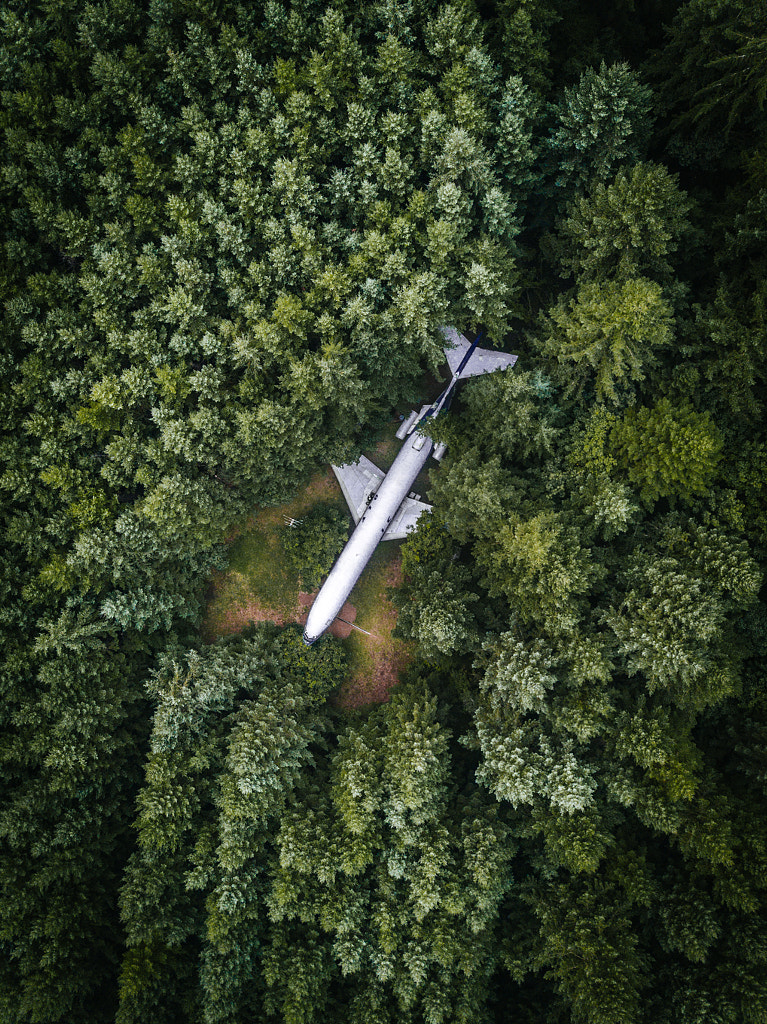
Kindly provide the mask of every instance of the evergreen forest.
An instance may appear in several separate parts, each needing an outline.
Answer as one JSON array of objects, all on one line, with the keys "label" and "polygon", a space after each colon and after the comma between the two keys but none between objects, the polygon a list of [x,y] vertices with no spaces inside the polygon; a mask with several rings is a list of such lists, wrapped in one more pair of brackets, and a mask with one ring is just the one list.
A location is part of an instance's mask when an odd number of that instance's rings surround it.
[{"label": "evergreen forest", "polygon": [[[5,0],[0,13],[1,414],[0,1022],[17,1024],[767,1024],[767,426],[767,4],[751,0]],[[320,466],[352,461],[403,403],[421,403],[426,379],[445,379],[441,324],[519,356],[515,368],[464,383],[453,409],[428,428],[449,450],[432,475],[432,511],[403,545],[397,631],[417,652],[389,702],[344,714],[329,700],[346,673],[345,642],[327,637],[307,649],[297,628],[265,623],[208,644],[199,633],[210,573],[226,566],[229,532],[255,509],[286,502]]]}]

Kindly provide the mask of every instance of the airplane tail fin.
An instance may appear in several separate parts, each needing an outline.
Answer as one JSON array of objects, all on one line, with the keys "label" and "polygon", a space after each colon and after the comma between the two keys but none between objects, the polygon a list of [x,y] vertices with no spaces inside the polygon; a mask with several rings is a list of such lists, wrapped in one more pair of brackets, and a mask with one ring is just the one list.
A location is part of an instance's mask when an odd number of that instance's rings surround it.
[{"label": "airplane tail fin", "polygon": [[[460,372],[461,379],[513,366],[517,360],[517,355],[499,352],[492,350],[476,348],[465,367]],[[453,327],[441,327],[440,329],[447,342],[444,347],[445,355],[452,373],[456,373],[471,346],[470,342]]]}]

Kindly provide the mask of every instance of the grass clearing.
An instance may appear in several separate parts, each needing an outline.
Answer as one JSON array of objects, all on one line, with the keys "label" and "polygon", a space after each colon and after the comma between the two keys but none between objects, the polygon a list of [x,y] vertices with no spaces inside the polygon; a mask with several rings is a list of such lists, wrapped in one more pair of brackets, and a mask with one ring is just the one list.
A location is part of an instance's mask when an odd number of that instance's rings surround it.
[{"label": "grass clearing", "polygon": [[[357,610],[356,625],[367,630],[379,640],[381,634],[374,627],[381,624],[381,619],[386,617],[386,609],[381,597],[385,597],[386,584],[385,579],[390,573],[392,566],[398,564],[400,541],[381,542],[374,552],[362,576],[352,591],[349,600]],[[364,635],[355,631],[349,638],[349,646],[350,663],[354,673],[372,670],[373,665],[371,651]]]},{"label": "grass clearing", "polygon": [[[261,510],[246,520],[229,538],[229,569],[214,573],[211,580],[201,634],[208,643],[221,636],[239,632],[253,622],[268,620],[281,625],[306,619],[299,600],[300,579],[288,569],[281,540],[286,518],[298,518],[319,502],[333,504],[346,511],[347,507],[334,475],[329,470],[316,476],[286,505]],[[387,595],[387,588],[398,585],[400,577],[400,540],[380,544],[349,598],[356,611],[355,625],[372,635],[353,630],[343,641],[349,655],[349,674],[333,701],[341,709],[357,709],[387,700],[400,672],[412,657],[413,645],[391,637],[396,621],[396,610]],[[369,457],[382,469],[387,470],[399,450],[398,441],[383,440],[371,451]]]},{"label": "grass clearing", "polygon": [[254,526],[232,541],[229,569],[214,573],[209,589],[207,604],[201,630],[202,637],[209,642],[219,637],[240,631],[251,622],[270,620],[282,625],[294,617],[298,596],[298,581],[290,578],[285,566],[281,543],[275,532]]},{"label": "grass clearing", "polygon": [[355,624],[361,629],[368,631],[369,635],[353,630],[345,642],[349,655],[349,675],[334,701],[341,708],[356,709],[385,701],[398,681],[399,674],[413,657],[414,644],[392,637],[397,617],[396,609],[387,594],[387,590],[399,583],[401,562],[399,551],[402,541],[382,542],[374,553],[365,571],[350,595],[349,601],[358,609]]},{"label": "grass clearing", "polygon": [[229,569],[214,574],[209,588],[207,605],[201,629],[202,636],[209,642],[220,636],[238,632],[252,622],[268,620],[281,624],[298,620],[301,614],[298,598],[301,580],[288,569],[280,535],[286,528],[285,518],[298,518],[318,502],[336,504],[345,510],[345,503],[331,470],[313,476],[309,483],[292,501],[281,506],[267,508],[250,517],[234,531],[229,542]]},{"label": "grass clearing", "polygon": [[281,540],[276,530],[254,529],[239,537],[231,546],[229,572],[246,582],[249,593],[257,595],[268,605],[288,613],[294,606],[296,595],[296,581],[289,576],[285,563]]}]

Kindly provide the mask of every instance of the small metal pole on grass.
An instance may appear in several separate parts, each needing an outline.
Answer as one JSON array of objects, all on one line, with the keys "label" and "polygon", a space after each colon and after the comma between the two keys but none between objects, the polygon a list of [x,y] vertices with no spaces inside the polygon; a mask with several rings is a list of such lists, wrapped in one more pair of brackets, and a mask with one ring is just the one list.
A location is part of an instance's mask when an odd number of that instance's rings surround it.
[{"label": "small metal pole on grass", "polygon": [[370,636],[376,639],[383,639],[378,636],[360,627],[349,621],[337,616],[337,621],[339,621],[349,625],[353,628]]}]

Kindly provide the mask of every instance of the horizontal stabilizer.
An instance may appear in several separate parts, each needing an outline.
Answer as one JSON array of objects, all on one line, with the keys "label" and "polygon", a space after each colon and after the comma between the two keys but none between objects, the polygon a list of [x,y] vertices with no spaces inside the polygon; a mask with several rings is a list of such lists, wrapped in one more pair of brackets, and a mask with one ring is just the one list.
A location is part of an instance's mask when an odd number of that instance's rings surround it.
[{"label": "horizontal stabilizer", "polygon": [[[491,372],[513,366],[516,362],[518,357],[514,355],[476,347],[467,364],[461,372],[460,379],[480,374]],[[453,374],[455,374],[471,346],[470,342],[453,327],[441,327],[440,329],[447,342],[444,348],[446,358]]]}]

